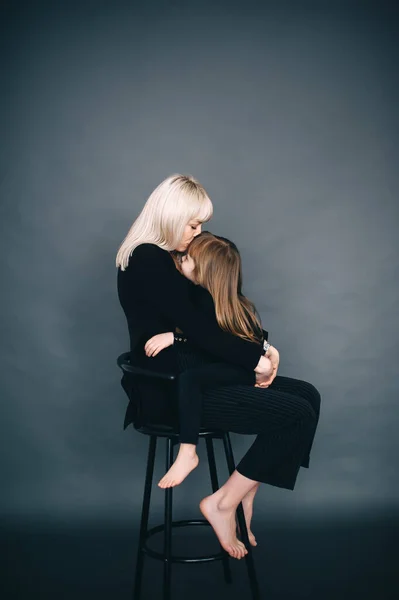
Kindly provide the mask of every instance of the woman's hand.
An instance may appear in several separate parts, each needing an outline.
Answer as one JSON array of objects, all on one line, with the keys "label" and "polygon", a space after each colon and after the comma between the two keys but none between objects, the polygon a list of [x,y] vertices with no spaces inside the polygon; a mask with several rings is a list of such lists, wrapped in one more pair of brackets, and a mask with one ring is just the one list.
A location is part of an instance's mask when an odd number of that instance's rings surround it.
[{"label": "woman's hand", "polygon": [[272,364],[269,358],[263,355],[262,355],[259,360],[258,364],[255,369],[256,379],[256,386],[258,387],[262,386],[263,388],[266,381],[267,382],[273,372]]},{"label": "woman's hand", "polygon": [[[277,349],[272,346],[271,345],[267,351],[265,356],[261,356],[261,358],[255,370],[256,376],[256,382],[255,387],[269,387],[275,378],[277,374],[279,363],[279,353]],[[266,359],[268,363],[263,362],[262,359]],[[267,364],[269,364],[269,369],[267,369]]]},{"label": "woman's hand", "polygon": [[158,334],[149,339],[146,343],[144,348],[145,354],[149,357],[153,357],[157,355],[160,351],[174,344],[174,333],[170,332],[166,333]]},{"label": "woman's hand", "polygon": [[265,356],[269,358],[273,367],[277,373],[277,371],[279,366],[280,356],[278,351],[275,347],[271,346],[270,346],[267,351],[265,355]]}]

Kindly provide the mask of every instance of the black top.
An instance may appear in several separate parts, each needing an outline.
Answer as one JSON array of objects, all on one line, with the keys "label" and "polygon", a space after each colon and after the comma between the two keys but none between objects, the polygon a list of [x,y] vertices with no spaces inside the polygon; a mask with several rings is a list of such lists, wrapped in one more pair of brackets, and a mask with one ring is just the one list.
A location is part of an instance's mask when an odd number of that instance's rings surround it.
[{"label": "black top", "polygon": [[[135,360],[145,360],[144,345],[149,338],[160,333],[174,331],[176,327],[182,330],[193,343],[218,358],[253,371],[262,353],[262,347],[256,343],[244,340],[224,331],[218,326],[216,319],[196,307],[192,299],[193,284],[179,273],[170,254],[156,245],[146,243],[138,246],[131,255],[128,266],[125,271],[118,269],[118,296],[128,322],[131,351]],[[161,352],[156,358],[148,359],[156,368],[173,369],[173,345]],[[210,296],[209,291],[201,289]]]},{"label": "black top", "polygon": [[189,299],[193,302],[194,306],[213,321],[217,320],[216,319],[216,314],[214,302],[212,296],[208,290],[199,285],[196,285],[190,282],[191,284],[189,291]]}]

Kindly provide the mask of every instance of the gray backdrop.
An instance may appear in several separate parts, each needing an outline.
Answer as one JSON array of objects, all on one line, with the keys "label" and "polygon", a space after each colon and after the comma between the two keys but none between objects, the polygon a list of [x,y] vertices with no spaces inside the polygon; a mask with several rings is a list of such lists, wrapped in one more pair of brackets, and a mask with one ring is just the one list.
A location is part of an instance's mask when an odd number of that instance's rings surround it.
[{"label": "gray backdrop", "polygon": [[[191,173],[201,180],[214,202],[215,214],[207,229],[234,240],[243,254],[245,293],[255,302],[281,358],[280,374],[312,381],[323,396],[322,414],[309,471],[301,471],[295,493],[262,486],[257,503],[257,519],[281,516],[285,521],[305,515],[390,511],[398,506],[397,454],[398,344],[397,68],[396,25],[388,6],[354,8],[351,3],[266,4],[226,4],[148,3],[100,2],[42,4],[9,3],[3,30],[3,65],[1,179],[1,366],[2,394],[1,509],[3,516],[69,514],[137,518],[143,486],[146,439],[121,427],[126,403],[115,358],[128,347],[127,327],[116,296],[115,253],[152,189],[172,172]],[[176,507],[193,514],[200,498],[210,490],[205,461],[175,493]],[[237,459],[253,440],[235,435],[233,441]],[[155,489],[153,506],[162,508],[163,494]],[[157,465],[157,476],[163,473],[163,456]]]}]

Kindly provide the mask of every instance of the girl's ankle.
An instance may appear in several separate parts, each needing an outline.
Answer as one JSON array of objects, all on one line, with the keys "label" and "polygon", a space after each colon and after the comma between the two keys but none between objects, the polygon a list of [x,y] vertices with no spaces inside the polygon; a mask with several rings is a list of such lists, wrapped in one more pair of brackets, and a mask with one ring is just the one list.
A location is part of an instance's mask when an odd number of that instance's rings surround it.
[{"label": "girl's ankle", "polygon": [[187,456],[194,457],[197,455],[197,450],[195,445],[188,444],[184,444],[180,446],[179,450],[179,454],[183,454]]}]

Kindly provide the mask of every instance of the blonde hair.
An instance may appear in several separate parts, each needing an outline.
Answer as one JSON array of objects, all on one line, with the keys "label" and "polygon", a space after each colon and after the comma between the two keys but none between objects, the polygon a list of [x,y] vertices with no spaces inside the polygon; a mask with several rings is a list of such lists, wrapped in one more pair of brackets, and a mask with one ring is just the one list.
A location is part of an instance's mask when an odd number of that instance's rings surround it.
[{"label": "blonde hair", "polygon": [[188,249],[188,254],[193,260],[195,265],[192,275],[196,282],[209,291],[214,301],[217,322],[222,329],[246,340],[261,343],[263,339],[263,333],[261,323],[253,303],[248,300],[242,293],[242,266],[240,254],[236,245],[228,239],[213,235],[209,232],[204,232],[194,238]]},{"label": "blonde hair", "polygon": [[119,248],[116,258],[116,266],[120,267],[122,271],[126,269],[131,255],[135,248],[142,243],[153,243],[166,250],[171,251],[176,249],[182,239],[185,228],[190,220],[196,219],[200,222],[206,222],[212,217],[213,211],[212,203],[203,186],[193,177],[189,175],[174,174],[163,180],[150,195],[139,215],[133,223],[128,233]]}]

